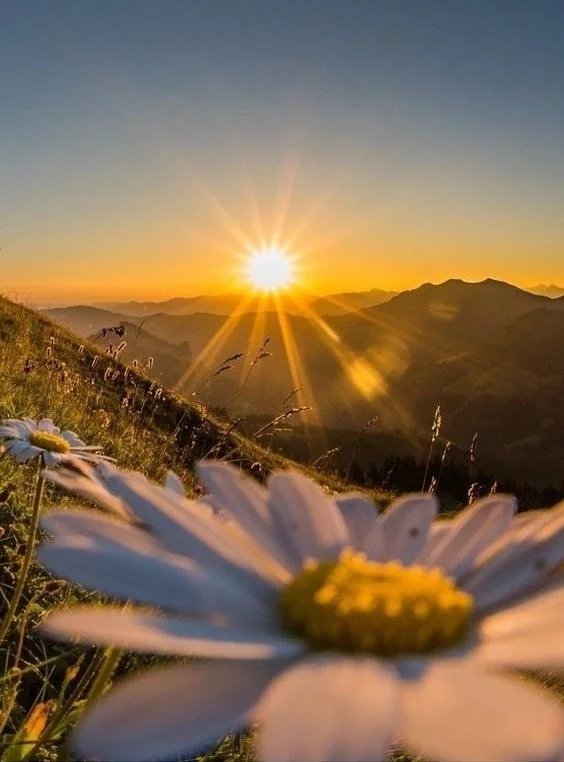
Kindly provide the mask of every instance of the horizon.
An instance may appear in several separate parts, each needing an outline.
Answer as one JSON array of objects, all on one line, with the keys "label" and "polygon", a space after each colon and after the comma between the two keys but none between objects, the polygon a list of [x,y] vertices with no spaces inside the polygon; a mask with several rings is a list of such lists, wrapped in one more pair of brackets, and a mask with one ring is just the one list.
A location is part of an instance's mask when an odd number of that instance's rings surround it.
[{"label": "horizon", "polygon": [[127,292],[132,300],[163,300],[180,291],[188,296],[244,288],[246,263],[251,251],[278,246],[299,263],[299,287],[320,294],[360,290],[369,271],[374,287],[396,291],[455,276],[474,281],[489,277],[520,284],[564,282],[564,230],[560,212],[564,198],[564,51],[560,43],[564,22],[564,7],[544,1],[528,6],[507,2],[445,5],[435,0],[358,0],[354,13],[340,0],[287,3],[277,15],[256,0],[236,0],[219,8],[204,1],[126,4],[54,1],[48,7],[10,2],[6,6],[0,96],[6,105],[1,154],[4,181],[0,199],[2,290],[36,302],[111,301]]},{"label": "horizon", "polygon": [[[14,301],[26,304],[34,309],[54,309],[60,307],[85,307],[104,308],[105,306],[118,305],[150,304],[161,305],[169,302],[194,299],[206,299],[240,297],[243,301],[247,291],[222,291],[214,293],[193,294],[188,296],[176,294],[160,299],[104,299],[93,301],[77,302],[76,300],[36,302],[26,301],[17,297],[17,295],[3,294]],[[317,293],[309,293],[306,302],[344,295],[360,295],[378,291],[396,296],[407,291],[413,291],[428,285],[439,287],[450,281],[458,281],[468,284],[479,284],[489,281],[495,281],[531,293],[541,289],[561,291],[564,297],[564,286],[554,283],[539,283],[527,286],[505,280],[489,277],[479,280],[470,280],[452,277],[439,282],[424,281],[412,287],[397,291],[382,289],[376,286],[370,286],[363,289],[337,292]],[[278,306],[274,305],[272,311],[279,310],[284,301],[284,291],[278,293],[278,300],[272,293],[261,297],[260,293],[254,293],[258,308],[260,300],[275,300],[279,302]],[[535,294],[552,298],[546,294]],[[263,305],[259,310],[264,311]]]}]

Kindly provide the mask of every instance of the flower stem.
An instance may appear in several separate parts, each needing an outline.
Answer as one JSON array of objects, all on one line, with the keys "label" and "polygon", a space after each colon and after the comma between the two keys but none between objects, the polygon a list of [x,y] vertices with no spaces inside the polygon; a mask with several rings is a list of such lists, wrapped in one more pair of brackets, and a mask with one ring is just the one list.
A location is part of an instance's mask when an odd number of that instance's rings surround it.
[{"label": "flower stem", "polygon": [[62,733],[69,721],[69,714],[81,697],[100,666],[104,659],[104,651],[98,651],[91,659],[88,666],[72,692],[70,696],[54,715],[45,729],[39,743],[45,743],[47,738],[57,737]]},{"label": "flower stem", "polygon": [[433,453],[433,442],[431,442],[427,458],[425,470],[422,484],[421,488],[421,492],[424,492],[429,472],[431,458]]},{"label": "flower stem", "polygon": [[118,665],[122,655],[122,651],[113,647],[110,647],[105,650],[104,660],[87,696],[84,710],[85,712],[90,708],[91,704],[101,696],[112,677]]},{"label": "flower stem", "polygon": [[0,640],[1,642],[8,631],[15,616],[27,579],[32,559],[39,522],[41,506],[44,493],[45,481],[42,476],[43,460],[41,457],[39,464],[32,510],[29,534],[28,540],[24,557],[16,585],[6,614],[0,626]]}]

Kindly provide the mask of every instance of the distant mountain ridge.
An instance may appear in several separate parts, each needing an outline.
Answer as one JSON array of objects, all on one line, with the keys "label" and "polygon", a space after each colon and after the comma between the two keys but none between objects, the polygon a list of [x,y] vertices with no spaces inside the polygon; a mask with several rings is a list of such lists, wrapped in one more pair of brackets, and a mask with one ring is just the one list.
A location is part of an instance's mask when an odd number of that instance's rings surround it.
[{"label": "distant mountain ridge", "polygon": [[[94,309],[101,309],[131,317],[146,317],[154,314],[185,315],[199,313],[230,315],[235,311],[256,312],[258,303],[266,311],[275,311],[277,302],[282,301],[286,312],[290,314],[299,314],[299,308],[291,296],[287,296],[282,293],[276,299],[270,295],[256,295],[250,300],[248,294],[235,294],[206,295],[191,297],[179,297],[160,302],[155,301],[139,302],[135,301],[125,302],[103,302],[92,305]],[[334,315],[357,310],[380,304],[395,296],[397,292],[386,291],[377,288],[364,291],[339,293],[321,297],[307,296],[300,294],[298,301],[306,304],[317,313],[321,315]]]},{"label": "distant mountain ridge", "polygon": [[163,301],[152,301],[140,302],[136,301],[122,302],[100,302],[91,306],[112,312],[117,312],[132,317],[146,317],[153,314],[162,313],[174,315],[191,314],[199,312],[207,312],[217,314],[231,314],[243,300],[243,296],[239,294],[222,294],[218,295],[206,295],[191,297],[178,297]]},{"label": "distant mountain ridge", "polygon": [[[181,391],[190,396],[227,356],[242,352],[246,354],[234,367],[206,385],[203,394],[206,403],[245,415],[253,413],[276,413],[291,389],[303,386],[297,404],[311,404],[320,421],[335,428],[359,428],[376,415],[381,428],[401,431],[408,437],[427,431],[437,403],[442,405],[444,416],[443,436],[460,443],[468,443],[476,430],[480,430],[480,449],[531,478],[550,479],[564,460],[564,407],[561,403],[561,391],[564,386],[564,297],[548,298],[490,278],[477,284],[453,279],[440,284],[427,284],[402,293],[377,306],[315,320],[307,315],[289,315],[281,322],[276,313],[244,314],[232,320],[216,314],[170,315],[160,313],[143,319],[142,329],[172,346],[187,342],[193,362]],[[241,396],[237,393],[259,345],[268,336],[270,355],[255,366]],[[80,326],[72,312],[61,310],[52,316],[77,330]],[[103,319],[99,312],[90,312],[88,319]],[[106,319],[115,320],[120,314],[109,312]]]},{"label": "distant mountain ridge", "polygon": [[308,306],[321,316],[333,316],[361,310],[371,307],[377,306],[388,301],[399,294],[396,292],[386,291],[377,288],[373,288],[369,290],[358,292],[347,292],[329,295],[315,299]]},{"label": "distant mountain ridge", "polygon": [[556,298],[564,296],[564,288],[554,284],[539,284],[539,285],[526,289],[532,293],[545,296],[552,298]]}]

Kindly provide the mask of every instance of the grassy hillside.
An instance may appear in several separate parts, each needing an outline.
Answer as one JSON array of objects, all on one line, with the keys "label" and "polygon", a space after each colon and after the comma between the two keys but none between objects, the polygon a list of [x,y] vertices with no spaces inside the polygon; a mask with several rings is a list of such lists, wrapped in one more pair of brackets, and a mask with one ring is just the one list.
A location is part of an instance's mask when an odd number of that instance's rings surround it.
[{"label": "grassy hillside", "polygon": [[107,454],[117,459],[122,465],[142,470],[152,477],[159,478],[171,467],[191,481],[194,461],[207,455],[226,457],[248,469],[254,464],[253,471],[260,475],[293,464],[229,430],[229,425],[216,420],[202,406],[188,403],[122,361],[126,354],[115,360],[105,354],[102,348],[81,340],[40,314],[0,297],[0,417],[51,417],[60,426],[76,430],[83,439],[102,446]]}]

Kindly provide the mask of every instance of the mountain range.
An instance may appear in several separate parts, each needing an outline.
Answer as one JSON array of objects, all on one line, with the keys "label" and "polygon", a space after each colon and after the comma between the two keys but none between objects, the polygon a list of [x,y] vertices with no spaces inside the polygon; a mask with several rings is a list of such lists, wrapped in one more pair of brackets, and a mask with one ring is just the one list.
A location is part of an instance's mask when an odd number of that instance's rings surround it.
[{"label": "mountain range", "polygon": [[[290,391],[301,386],[300,404],[313,405],[312,418],[335,428],[360,428],[370,419],[378,415],[378,425],[421,441],[430,425],[437,404],[443,408],[443,436],[464,447],[479,430],[482,456],[533,479],[553,478],[564,458],[564,410],[560,401],[564,380],[564,297],[549,298],[491,279],[475,284],[453,279],[439,285],[427,284],[398,295],[379,305],[315,319],[310,308],[302,316],[246,313],[233,320],[217,314],[174,315],[161,313],[144,318],[136,349],[143,352],[150,336],[160,339],[161,363],[168,364],[167,356],[187,359],[165,375],[173,379],[181,366],[190,373],[179,389],[186,395],[198,390],[208,404],[227,408],[234,416],[258,412],[275,414]],[[91,336],[103,326],[126,320],[125,314],[76,307],[49,311],[50,316],[84,336]],[[227,357],[242,352],[246,354],[216,378],[209,378]],[[251,367],[251,363],[266,336],[270,354]],[[221,330],[224,340],[205,355],[205,350]],[[237,393],[246,377],[244,394]],[[129,328],[129,338],[138,329]],[[295,347],[287,353],[284,344]]]},{"label": "mountain range", "polygon": [[553,298],[564,296],[564,288],[554,284],[540,284],[531,288],[526,289],[533,293],[546,296]]},{"label": "mountain range", "polygon": [[[108,311],[132,317],[145,317],[158,313],[174,315],[186,315],[198,313],[209,313],[223,315],[229,315],[236,311],[255,312],[260,301],[261,310],[273,311],[281,301],[285,311],[290,314],[300,314],[300,308],[294,299],[281,295],[276,298],[268,295],[254,295],[250,300],[246,294],[228,293],[228,294],[181,297],[159,302],[106,302],[98,303],[92,306]],[[301,294],[299,298],[299,304],[305,304],[321,315],[335,315],[375,306],[389,300],[398,293],[375,288],[366,291],[337,293],[321,297]]]}]

